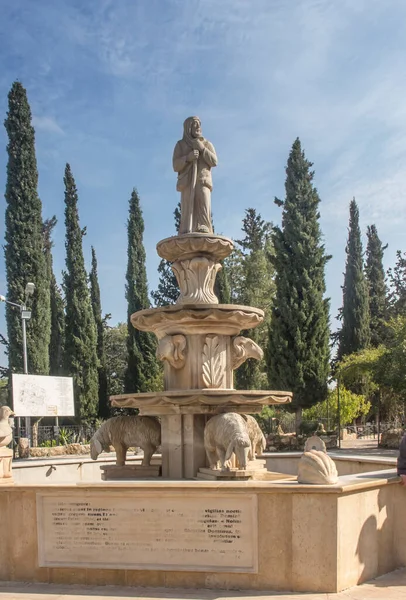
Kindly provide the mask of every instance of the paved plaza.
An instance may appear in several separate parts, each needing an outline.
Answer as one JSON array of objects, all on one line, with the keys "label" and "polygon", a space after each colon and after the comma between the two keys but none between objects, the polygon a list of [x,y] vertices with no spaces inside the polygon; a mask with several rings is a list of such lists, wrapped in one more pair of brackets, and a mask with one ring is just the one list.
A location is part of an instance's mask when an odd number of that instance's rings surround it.
[{"label": "paved plaza", "polygon": [[0,584],[0,600],[94,600],[104,598],[132,598],[154,600],[168,599],[173,600],[231,600],[235,599],[254,600],[375,600],[406,600],[406,569],[400,569],[357,587],[351,588],[337,594],[311,593],[261,592],[255,593],[234,591],[156,588],[138,588],[111,586],[98,587],[92,586],[72,586],[41,584],[6,583]]}]

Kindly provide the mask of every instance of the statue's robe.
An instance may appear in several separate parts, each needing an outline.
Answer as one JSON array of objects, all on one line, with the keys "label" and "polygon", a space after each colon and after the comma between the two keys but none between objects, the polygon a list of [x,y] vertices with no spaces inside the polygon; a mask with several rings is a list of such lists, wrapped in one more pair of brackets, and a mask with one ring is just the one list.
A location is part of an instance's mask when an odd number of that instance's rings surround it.
[{"label": "statue's robe", "polygon": [[[195,232],[213,233],[211,218],[211,199],[212,183],[211,168],[217,166],[217,157],[213,145],[207,140],[200,138],[205,147],[199,154],[197,161],[188,162],[187,157],[192,149],[185,139],[178,141],[175,147],[173,157],[173,170],[178,173],[177,190],[181,192],[181,216],[179,234]],[[194,163],[196,163],[196,180],[194,183]]]}]

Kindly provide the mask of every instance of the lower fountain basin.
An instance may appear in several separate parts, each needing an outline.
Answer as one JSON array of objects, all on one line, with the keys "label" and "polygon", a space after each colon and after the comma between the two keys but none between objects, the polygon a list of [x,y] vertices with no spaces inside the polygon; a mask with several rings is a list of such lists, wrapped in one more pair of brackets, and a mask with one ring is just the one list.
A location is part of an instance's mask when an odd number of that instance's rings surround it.
[{"label": "lower fountain basin", "polygon": [[123,408],[138,408],[141,414],[172,414],[203,413],[212,414],[231,411],[238,412],[260,412],[263,405],[278,404],[289,404],[292,399],[292,393],[284,391],[216,389],[197,389],[195,390],[177,390],[116,395],[110,398],[112,406]]}]

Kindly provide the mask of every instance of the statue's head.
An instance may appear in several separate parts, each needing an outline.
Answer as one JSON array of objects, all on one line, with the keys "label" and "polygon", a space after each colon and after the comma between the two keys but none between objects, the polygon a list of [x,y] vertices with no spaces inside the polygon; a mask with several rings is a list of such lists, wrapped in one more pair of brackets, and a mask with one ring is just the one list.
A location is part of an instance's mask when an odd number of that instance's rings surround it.
[{"label": "statue's head", "polygon": [[194,138],[198,138],[202,136],[201,125],[200,119],[196,116],[192,116],[187,118],[184,123],[184,133],[186,137],[189,136]]}]

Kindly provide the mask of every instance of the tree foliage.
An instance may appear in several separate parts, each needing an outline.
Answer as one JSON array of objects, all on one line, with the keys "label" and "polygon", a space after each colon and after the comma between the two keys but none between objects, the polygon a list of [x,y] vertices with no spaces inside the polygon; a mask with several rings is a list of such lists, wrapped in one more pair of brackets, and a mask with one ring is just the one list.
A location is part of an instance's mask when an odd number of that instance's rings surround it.
[{"label": "tree foliage", "polygon": [[127,340],[128,332],[126,323],[118,323],[116,326],[112,327],[107,324],[107,320],[104,320],[105,336],[106,376],[107,374],[107,390],[108,396],[115,395],[119,395],[124,393],[124,383],[127,366]]},{"label": "tree foliage", "polygon": [[128,318],[127,322],[128,332],[127,341],[128,359],[125,380],[125,392],[144,392],[153,390],[159,377],[160,369],[155,355],[156,351],[156,341],[153,334],[135,329],[131,322],[131,314],[144,309],[150,308],[145,261],[146,257],[143,243],[144,223],[138,193],[134,187],[129,203],[129,213],[127,226],[128,234],[128,258],[126,278],[126,297],[128,304]]},{"label": "tree foliage", "polygon": [[[342,426],[351,424],[357,418],[368,414],[371,408],[371,404],[364,395],[359,395],[354,393],[340,385],[339,395],[340,393],[340,422]],[[325,400],[304,411],[303,415],[306,420],[311,420],[328,419],[332,426],[338,426],[338,388],[329,391],[328,396]]]},{"label": "tree foliage", "polygon": [[372,346],[377,347],[384,341],[385,329],[385,321],[387,310],[387,291],[385,281],[385,272],[383,266],[383,254],[387,246],[383,247],[375,225],[372,225],[367,228],[367,241],[365,272],[368,286],[369,299],[370,331],[370,339]]},{"label": "tree foliage", "polygon": [[57,218],[54,216],[50,219],[45,220],[43,225],[44,247],[47,272],[47,277],[50,282],[50,298],[51,320],[51,335],[49,349],[49,370],[50,374],[56,376],[63,375],[64,371],[65,319],[64,306],[64,302],[61,291],[57,283],[53,269],[52,246],[53,248],[52,235],[53,230],[57,223]]},{"label": "tree foliage", "polygon": [[[151,296],[156,307],[174,304],[177,300],[180,293],[179,287],[175,276],[172,270],[170,262],[165,259],[161,259],[158,267],[159,279],[157,290],[151,292]],[[179,202],[174,212],[175,229],[178,233],[180,222],[180,204]]]},{"label": "tree foliage", "polygon": [[403,254],[399,249],[396,254],[396,263],[394,268],[388,269],[388,279],[390,287],[390,292],[388,298],[389,308],[389,312],[392,317],[401,316],[406,316],[406,253]]},{"label": "tree foliage", "polygon": [[342,323],[341,328],[337,334],[338,343],[337,360],[339,361],[345,356],[367,347],[370,342],[370,333],[369,300],[368,288],[363,266],[363,254],[359,221],[359,210],[354,198],[350,204],[349,230],[346,251],[347,255],[343,289],[343,303],[339,317]]},{"label": "tree foliage", "polygon": [[110,406],[108,401],[107,390],[106,358],[105,353],[105,329],[103,324],[99,280],[98,282],[97,261],[94,247],[91,248],[92,256],[92,264],[89,277],[91,302],[93,315],[96,327],[97,337],[98,378],[99,392],[98,416],[105,419],[110,416]]},{"label": "tree foliage", "polygon": [[78,197],[76,185],[69,164],[66,164],[64,181],[65,185],[66,269],[64,276],[64,288],[66,304],[65,363],[65,369],[66,373],[73,376],[74,382],[75,398],[77,409],[76,414],[82,421],[92,421],[97,417],[98,405],[98,377],[97,338],[96,329],[88,286],[83,254],[82,241],[85,231],[80,228],[78,209]]},{"label": "tree foliage", "polygon": [[[238,281],[238,286],[234,291],[233,301],[240,305],[257,307],[265,311],[265,318],[262,324],[251,330],[242,331],[241,334],[254,340],[265,351],[268,340],[267,333],[270,315],[270,311],[275,293],[274,270],[269,258],[272,251],[272,244],[270,238],[271,224],[262,219],[261,215],[257,213],[255,209],[250,208],[246,210],[242,225],[242,231],[245,235],[243,239],[236,241],[241,250],[236,252],[230,262],[232,266],[234,281]],[[267,385],[266,364],[264,360],[248,359],[235,371],[235,388],[240,389],[264,389]]]},{"label": "tree foliage", "polygon": [[[12,86],[8,96],[8,110],[5,126],[8,136],[8,147],[7,181],[5,194],[6,202],[5,256],[8,300],[18,304],[25,303],[25,289],[27,282],[35,283],[35,292],[30,301],[31,319],[27,325],[27,348],[29,372],[36,374],[49,374],[49,347],[51,331],[50,282],[48,277],[43,242],[42,204],[37,192],[38,176],[35,149],[35,134],[31,122],[31,112],[25,88],[17,80]],[[6,314],[8,337],[8,354],[10,371],[23,372],[22,337],[21,317],[18,309],[6,304]]]},{"label": "tree foliage", "polygon": [[294,143],[287,163],[285,187],[286,193],[284,202],[276,199],[277,204],[283,207],[282,227],[273,227],[274,254],[270,257],[276,271],[276,295],[269,332],[268,361],[270,389],[290,390],[294,393],[293,405],[297,411],[297,426],[300,422],[301,408],[310,406],[326,398],[329,367],[329,300],[325,298],[325,266],[330,257],[326,255],[319,223],[319,197],[313,182],[312,164],[306,159],[298,138]]}]

